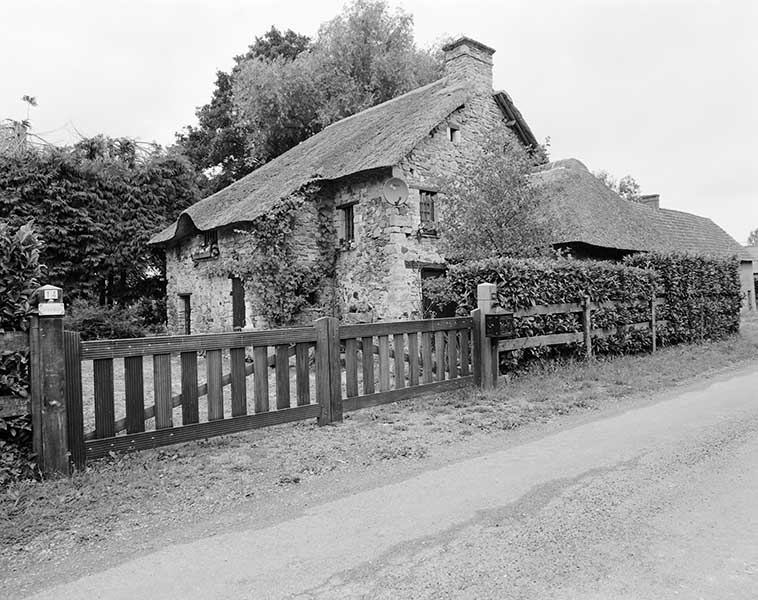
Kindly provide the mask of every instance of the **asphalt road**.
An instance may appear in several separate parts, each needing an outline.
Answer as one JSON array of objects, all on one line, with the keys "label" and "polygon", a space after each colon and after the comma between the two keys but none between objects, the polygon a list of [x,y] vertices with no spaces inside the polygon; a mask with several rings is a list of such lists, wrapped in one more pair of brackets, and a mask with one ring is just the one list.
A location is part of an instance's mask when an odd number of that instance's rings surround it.
[{"label": "asphalt road", "polygon": [[252,599],[277,598],[316,599],[362,598],[379,599],[570,599],[758,598],[758,372],[756,368],[640,408],[585,423],[516,446],[418,474],[402,481],[370,489],[308,508],[288,520],[178,544],[35,595],[36,599]]}]

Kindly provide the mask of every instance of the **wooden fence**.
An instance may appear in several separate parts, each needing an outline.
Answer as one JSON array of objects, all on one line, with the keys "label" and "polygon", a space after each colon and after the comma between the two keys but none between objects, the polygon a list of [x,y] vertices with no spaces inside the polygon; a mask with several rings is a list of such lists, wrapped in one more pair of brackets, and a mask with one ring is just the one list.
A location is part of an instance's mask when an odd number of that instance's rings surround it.
[{"label": "wooden fence", "polygon": [[[583,343],[586,357],[590,358],[593,353],[593,339],[612,337],[631,330],[648,331],[651,339],[651,348],[654,353],[657,347],[657,328],[668,323],[656,318],[657,308],[664,303],[664,298],[654,298],[643,303],[593,302],[586,296],[581,302],[544,305],[538,305],[527,308],[510,310],[497,306],[495,284],[479,284],[477,291],[477,309],[473,313],[474,328],[478,333],[478,338],[482,341],[481,360],[481,381],[477,380],[477,384],[489,389],[496,387],[498,372],[498,356],[500,352],[539,347],[577,343]],[[505,318],[509,320],[527,317],[553,315],[567,315],[581,313],[582,331],[523,337],[516,337],[515,334],[494,336],[487,334],[486,325],[487,317]],[[642,308],[647,310],[650,318],[645,321],[608,328],[592,328],[592,312],[601,309],[621,308]]]},{"label": "wooden fence", "polygon": [[[321,425],[342,420],[342,413],[397,400],[423,393],[460,387],[473,380],[470,348],[471,318],[462,318],[340,326],[335,318],[321,318],[313,326],[278,330],[97,341],[81,341],[78,332],[64,332],[65,378],[65,402],[71,423],[67,440],[73,465],[80,468],[88,461],[114,452],[143,449],[316,417]],[[91,379],[95,428],[85,432],[84,364]],[[204,372],[205,382],[200,382],[199,373]]]},{"label": "wooden fence", "polygon": [[[175,336],[120,340],[82,341],[78,333],[63,330],[61,290],[45,286],[59,300],[56,311],[40,304],[39,316],[33,317],[29,334],[7,333],[0,335],[0,351],[30,351],[31,401],[35,448],[43,474],[63,473],[109,453],[155,447],[316,417],[321,425],[340,421],[346,412],[412,397],[425,392],[449,390],[474,382],[487,389],[497,385],[498,352],[548,345],[583,342],[588,357],[592,355],[592,339],[619,334],[619,329],[591,329],[592,311],[615,306],[611,303],[583,302],[532,307],[508,312],[495,305],[495,285],[483,284],[478,287],[478,307],[470,317],[348,325],[342,325],[334,318],[320,318],[312,326],[278,330]],[[486,328],[488,317],[508,318],[581,313],[583,331],[530,337],[496,334]],[[650,331],[654,351],[656,346],[656,309],[660,299],[649,303],[650,320],[623,327]],[[0,398],[6,414],[26,410],[24,398]]]}]

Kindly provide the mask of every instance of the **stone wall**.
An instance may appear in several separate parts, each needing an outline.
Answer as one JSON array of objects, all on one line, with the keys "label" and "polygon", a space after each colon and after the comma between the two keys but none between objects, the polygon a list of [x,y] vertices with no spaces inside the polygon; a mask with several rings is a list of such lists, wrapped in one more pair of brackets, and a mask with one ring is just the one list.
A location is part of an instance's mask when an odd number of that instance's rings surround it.
[{"label": "stone wall", "polygon": [[[231,282],[228,277],[222,277],[214,273],[213,267],[217,261],[212,259],[208,260],[192,261],[192,255],[203,250],[204,234],[186,237],[175,247],[166,249],[167,275],[167,312],[169,333],[184,333],[184,320],[182,295],[189,294],[191,310],[191,333],[199,333],[232,331],[232,319]],[[235,239],[239,237],[230,229],[219,233],[218,237],[219,253],[229,252],[235,245]]]},{"label": "stone wall", "polygon": [[[461,170],[469,167],[495,130],[506,130],[502,115],[490,94],[474,95],[466,106],[456,111],[429,134],[400,164],[393,168],[391,174],[404,180],[410,188],[407,202],[399,206],[390,205],[382,196],[382,185],[391,173],[381,173],[354,179],[337,186],[334,196],[335,207],[354,202],[355,241],[354,248],[340,251],[337,266],[337,294],[344,321],[398,320],[422,317],[421,270],[424,266],[443,265],[444,259],[438,250],[436,237],[428,235],[421,230],[420,200],[422,191],[443,192],[446,180]],[[451,141],[450,128],[459,131]],[[334,223],[342,227],[338,214]]]},{"label": "stone wall", "polygon": [[[192,255],[202,251],[205,237],[202,233],[185,238],[175,247],[166,250],[167,272],[167,311],[169,333],[184,333],[183,295],[190,294],[192,333],[232,331],[232,284],[228,274],[220,272],[221,258],[248,252],[250,244],[243,232],[250,226],[238,225],[218,230],[219,259],[193,260]],[[294,237],[300,260],[313,264],[319,256],[319,250],[317,245],[318,225],[317,211],[314,203],[306,202],[299,212]],[[245,327],[249,329],[263,329],[270,326],[257,309],[257,301],[249,282],[243,282],[245,290]],[[330,313],[332,304],[329,285],[325,285],[319,297],[318,306],[297,316],[296,323],[310,323],[313,319]]]}]

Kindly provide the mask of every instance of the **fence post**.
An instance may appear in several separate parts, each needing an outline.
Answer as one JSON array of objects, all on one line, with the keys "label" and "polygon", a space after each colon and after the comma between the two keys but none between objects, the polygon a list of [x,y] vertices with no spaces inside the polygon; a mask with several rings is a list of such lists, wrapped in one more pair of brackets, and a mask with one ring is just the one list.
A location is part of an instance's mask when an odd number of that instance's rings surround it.
[{"label": "fence post", "polygon": [[316,374],[317,400],[321,407],[321,414],[317,420],[320,426],[335,422],[343,421],[340,356],[339,333],[339,321],[332,317],[323,317],[315,321],[314,325],[317,331],[316,354]]},{"label": "fence post", "polygon": [[69,469],[65,391],[65,379],[63,325],[64,308],[62,300],[62,289],[54,286],[46,285],[36,290],[37,316],[33,317],[30,345],[31,354],[30,359],[31,397],[34,437],[34,450],[38,457],[39,468],[44,475],[69,474]]},{"label": "fence post", "polygon": [[582,301],[583,311],[583,328],[585,348],[585,355],[587,359],[592,357],[591,325],[591,304],[589,296],[584,296]]},{"label": "fence post", "polygon": [[650,302],[651,318],[651,328],[652,350],[653,354],[657,348],[657,342],[656,338],[657,334],[656,327],[656,297],[654,294]]},{"label": "fence post", "polygon": [[496,291],[496,284],[484,283],[477,286],[478,329],[478,340],[480,364],[479,369],[481,387],[486,390],[494,389],[497,385],[498,367],[498,355],[497,346],[485,334],[485,319],[486,315],[493,312],[494,302]]},{"label": "fence post", "polygon": [[480,309],[476,309],[471,312],[472,324],[472,365],[474,384],[478,387],[482,387],[482,351],[481,328],[482,314]]},{"label": "fence post", "polygon": [[74,468],[80,471],[84,469],[86,456],[84,441],[83,410],[81,379],[81,340],[79,332],[64,331],[65,379],[66,410],[68,426],[68,446],[70,454],[71,463]]}]

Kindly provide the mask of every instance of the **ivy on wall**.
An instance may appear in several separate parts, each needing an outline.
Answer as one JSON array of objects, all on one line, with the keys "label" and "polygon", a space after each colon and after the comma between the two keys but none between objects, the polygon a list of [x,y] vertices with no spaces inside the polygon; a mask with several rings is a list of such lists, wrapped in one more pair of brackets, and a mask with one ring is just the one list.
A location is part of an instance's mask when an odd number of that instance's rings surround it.
[{"label": "ivy on wall", "polygon": [[249,229],[234,231],[242,238],[235,248],[221,257],[212,268],[212,274],[219,276],[234,276],[242,279],[247,290],[252,292],[253,312],[264,317],[270,326],[285,326],[291,324],[303,310],[319,304],[323,299],[326,284],[333,279],[336,260],[336,233],[331,212],[325,207],[319,206],[317,211],[316,244],[318,251],[316,259],[308,260],[299,247],[297,231],[302,224],[300,217],[307,202],[311,202],[317,190],[314,185],[299,194],[294,195],[276,205],[273,209],[258,217]]}]

